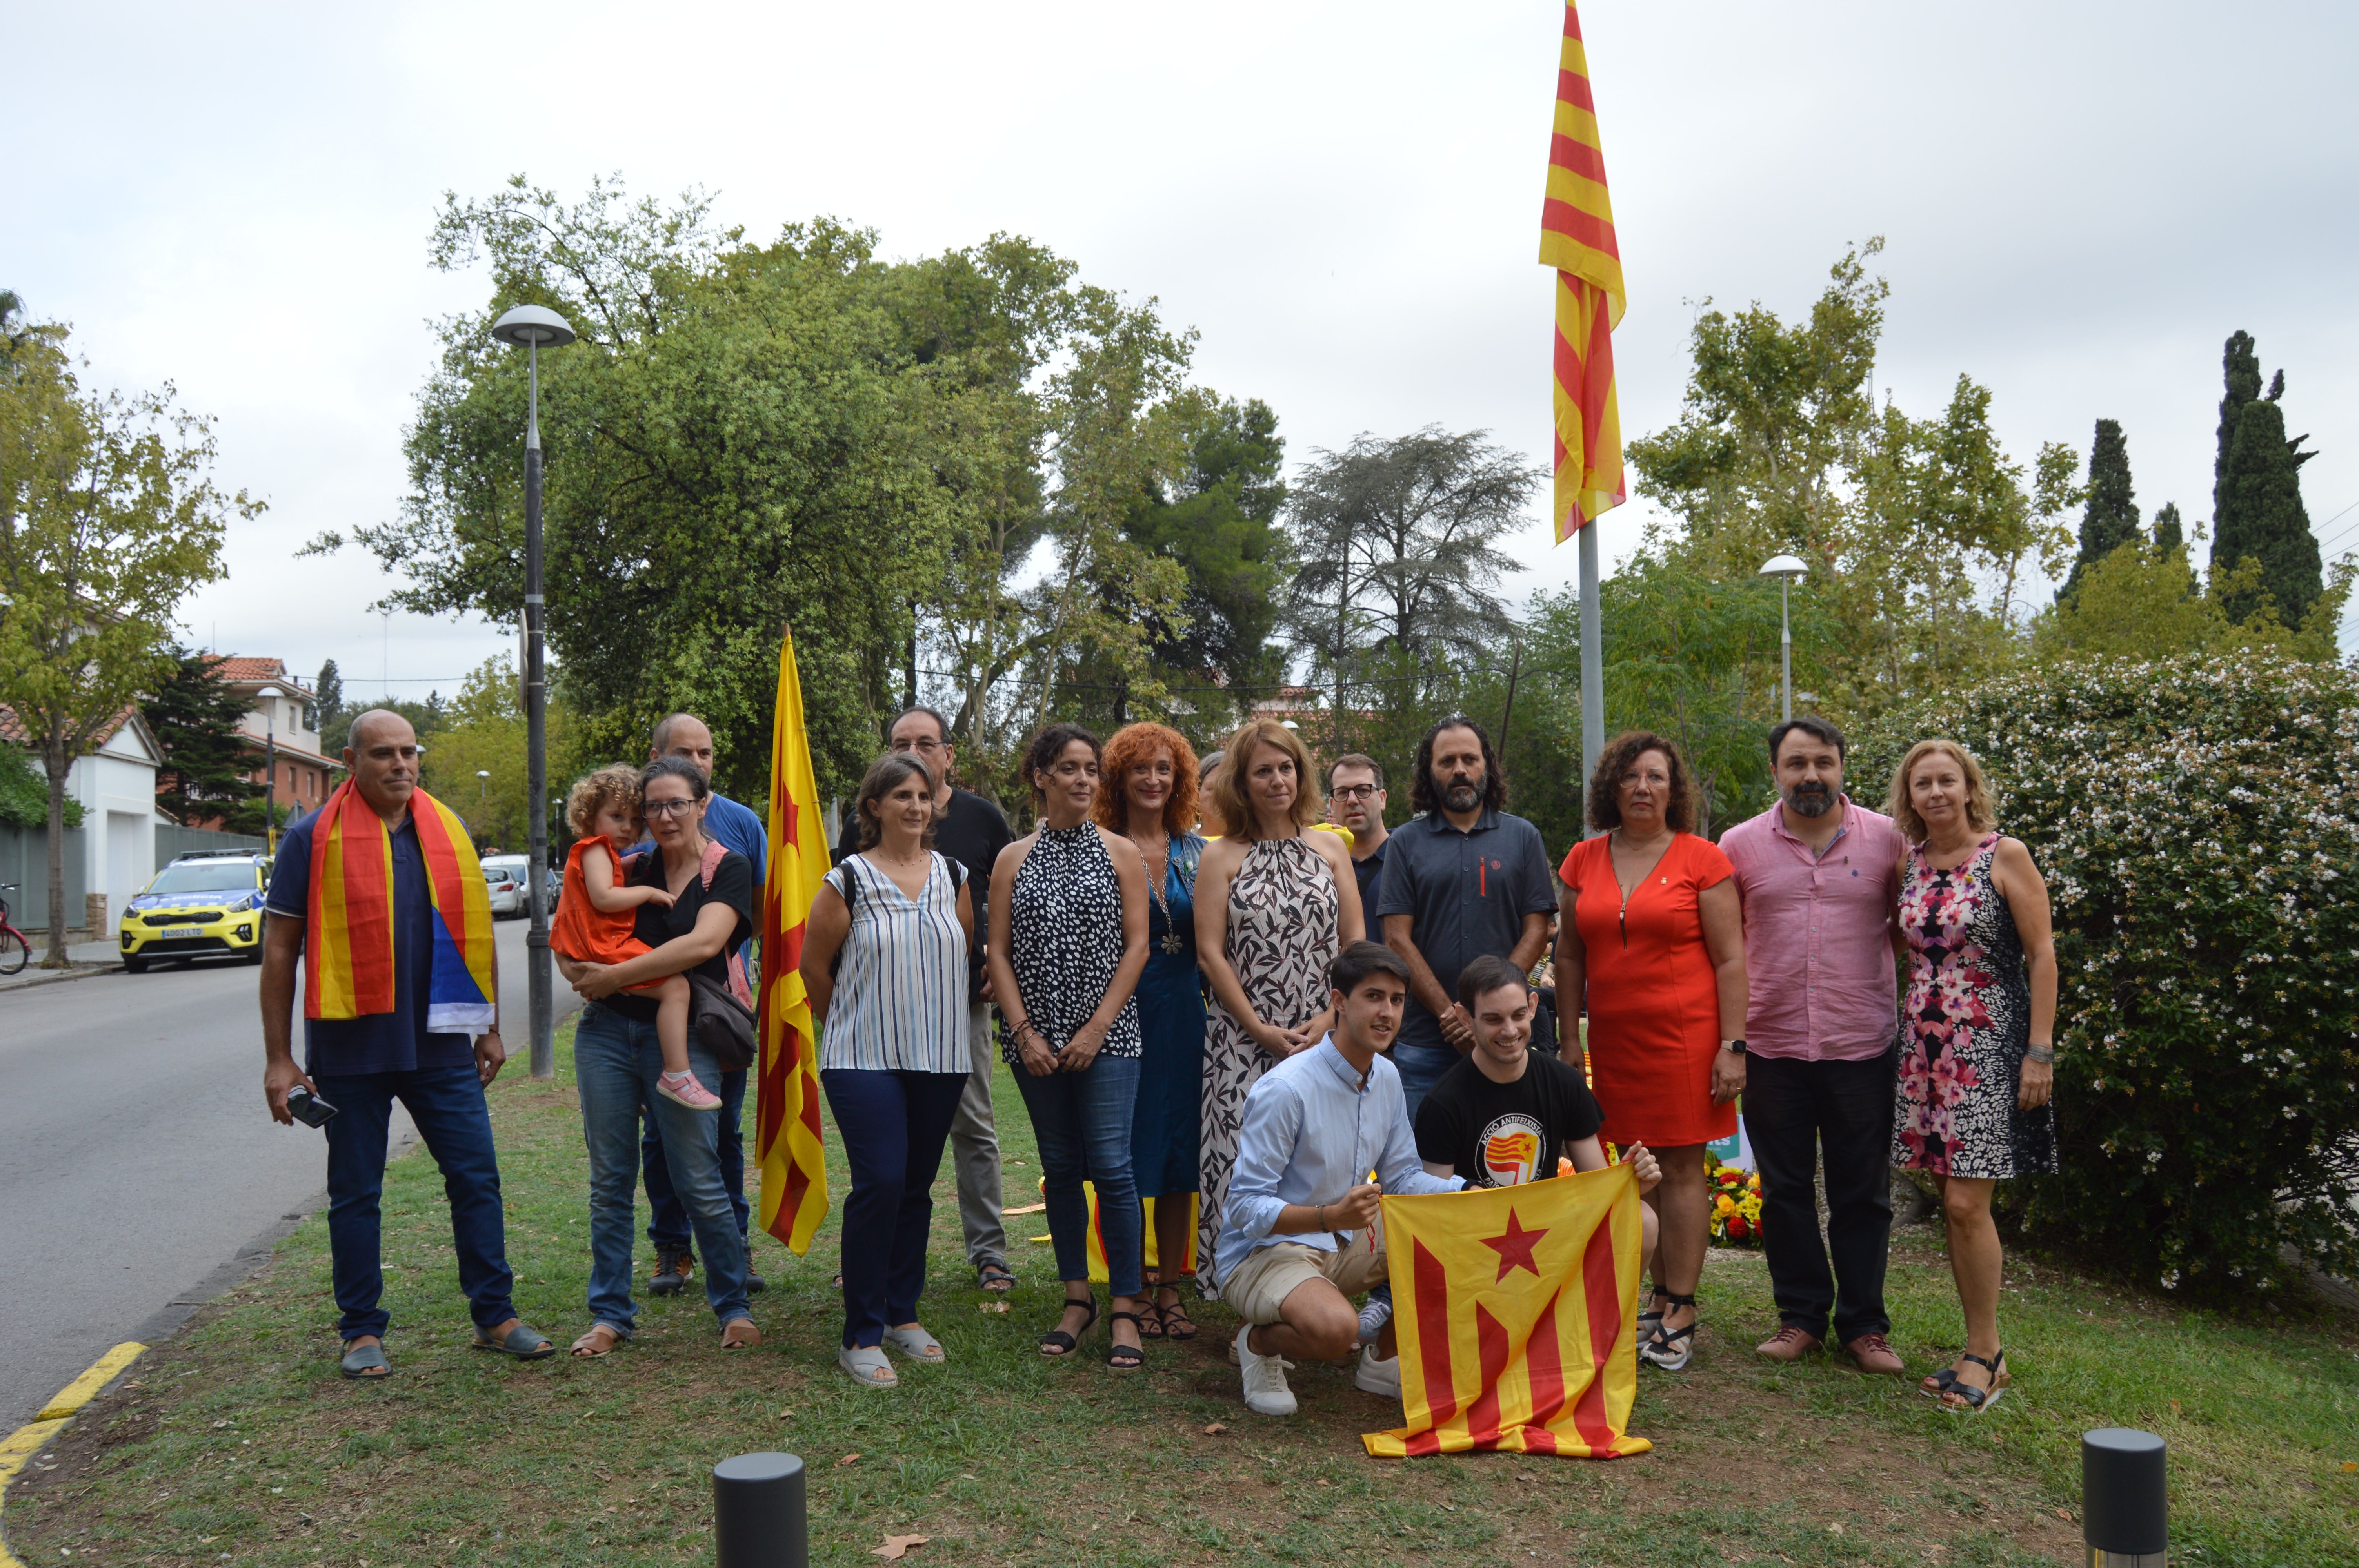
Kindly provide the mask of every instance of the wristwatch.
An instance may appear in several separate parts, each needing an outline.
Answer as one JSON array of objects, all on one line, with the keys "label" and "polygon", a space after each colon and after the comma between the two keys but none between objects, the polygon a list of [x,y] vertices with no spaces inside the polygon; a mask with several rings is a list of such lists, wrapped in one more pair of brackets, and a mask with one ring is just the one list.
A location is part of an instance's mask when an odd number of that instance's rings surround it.
[{"label": "wristwatch", "polygon": [[1733,1040],[1723,1041],[1721,1049],[1741,1055],[1746,1052],[1747,1041],[1743,1036]]}]

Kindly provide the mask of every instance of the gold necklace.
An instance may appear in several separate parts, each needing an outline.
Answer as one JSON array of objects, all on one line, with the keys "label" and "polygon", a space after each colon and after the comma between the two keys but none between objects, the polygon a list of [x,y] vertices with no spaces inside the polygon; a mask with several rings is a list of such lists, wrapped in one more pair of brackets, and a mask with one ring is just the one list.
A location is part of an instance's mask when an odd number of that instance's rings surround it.
[{"label": "gold necklace", "polygon": [[[1183,950],[1183,944],[1173,919],[1163,889],[1169,871],[1171,840],[1168,833],[1164,836],[1161,870],[1148,870],[1149,893],[1154,906],[1163,914],[1166,928],[1159,946],[1167,955],[1177,956]],[[1143,866],[1149,859],[1146,846],[1136,835],[1125,831],[1125,837],[1129,838],[1142,857]]]}]

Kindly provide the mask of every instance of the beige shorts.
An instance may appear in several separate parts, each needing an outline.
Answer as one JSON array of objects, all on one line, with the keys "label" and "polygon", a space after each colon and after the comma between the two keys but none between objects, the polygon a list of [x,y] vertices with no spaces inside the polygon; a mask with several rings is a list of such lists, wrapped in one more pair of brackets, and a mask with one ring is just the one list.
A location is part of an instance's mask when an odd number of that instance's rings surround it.
[{"label": "beige shorts", "polygon": [[1293,1240],[1280,1241],[1251,1252],[1220,1285],[1221,1298],[1249,1325],[1266,1325],[1280,1322],[1283,1301],[1299,1286],[1313,1279],[1324,1279],[1346,1295],[1366,1290],[1388,1278],[1387,1256],[1376,1247],[1374,1227],[1356,1232],[1351,1244],[1341,1249],[1319,1249]]}]

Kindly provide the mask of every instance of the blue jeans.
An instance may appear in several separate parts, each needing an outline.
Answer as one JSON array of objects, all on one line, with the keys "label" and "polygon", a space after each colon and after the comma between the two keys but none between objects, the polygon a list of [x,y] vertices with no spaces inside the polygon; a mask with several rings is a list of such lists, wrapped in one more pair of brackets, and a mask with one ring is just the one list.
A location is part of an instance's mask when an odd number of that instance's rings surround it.
[{"label": "blue jeans", "polygon": [[852,1188],[843,1206],[840,1253],[845,1315],[842,1345],[846,1348],[878,1346],[887,1327],[915,1321],[923,1285],[932,1206],[930,1191],[970,1075],[879,1070],[822,1069],[820,1075],[851,1172]]},{"label": "blue jeans", "polygon": [[1137,1058],[1113,1058],[1100,1054],[1085,1070],[1037,1076],[1019,1065],[1014,1073],[1033,1123],[1045,1184],[1045,1200],[1060,1277],[1066,1281],[1088,1281],[1088,1200],[1082,1189],[1085,1178],[1095,1186],[1101,1236],[1108,1264],[1110,1292],[1116,1296],[1137,1296],[1142,1290],[1142,1218],[1132,1167],[1132,1131],[1140,1064]]},{"label": "blue jeans", "polygon": [[1390,1057],[1401,1079],[1408,1118],[1412,1128],[1423,1099],[1445,1072],[1461,1059],[1458,1052],[1450,1045],[1430,1046],[1397,1041],[1391,1051]]},{"label": "blue jeans", "polygon": [[[594,1001],[582,1009],[575,1044],[575,1068],[591,1171],[591,1274],[587,1303],[594,1320],[628,1337],[634,1318],[632,1256],[639,1167],[637,1140],[639,1108],[649,1106],[662,1135],[669,1170],[703,1253],[705,1292],[722,1323],[750,1316],[745,1285],[746,1253],[721,1173],[719,1113],[692,1110],[658,1095],[655,1085],[663,1066],[656,1023],[633,1020]],[[718,1081],[718,1069],[709,1051],[692,1034],[689,1044],[690,1068],[701,1082]]]},{"label": "blue jeans", "polygon": [[[665,1158],[662,1136],[651,1108],[644,1106],[640,1151],[644,1182],[652,1215],[646,1234],[654,1246],[679,1248],[694,1255],[688,1213],[677,1196]],[[741,1238],[748,1232],[750,1210],[745,1194],[742,1114],[750,1072],[740,1070],[723,1073],[717,1084],[708,1083],[723,1102],[719,1111],[721,1174],[731,1201]]]},{"label": "blue jeans", "polygon": [[400,1099],[443,1175],[461,1283],[474,1325],[485,1329],[516,1315],[511,1300],[512,1276],[505,1257],[504,1208],[495,1151],[481,1080],[473,1064],[443,1068],[353,1075],[312,1074],[320,1095],[341,1112],[326,1124],[330,1233],[340,1338],[384,1336],[390,1319],[381,1306],[380,1207],[392,1102]]}]

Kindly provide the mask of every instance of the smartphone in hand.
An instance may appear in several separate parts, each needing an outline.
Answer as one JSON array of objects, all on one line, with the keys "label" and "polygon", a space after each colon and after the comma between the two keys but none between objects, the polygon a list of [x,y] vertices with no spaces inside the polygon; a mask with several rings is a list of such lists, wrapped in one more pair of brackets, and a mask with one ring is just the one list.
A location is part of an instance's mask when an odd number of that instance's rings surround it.
[{"label": "smartphone in hand", "polygon": [[337,1108],[299,1085],[288,1091],[287,1105],[289,1113],[299,1120],[312,1128],[321,1128],[339,1112]]}]

